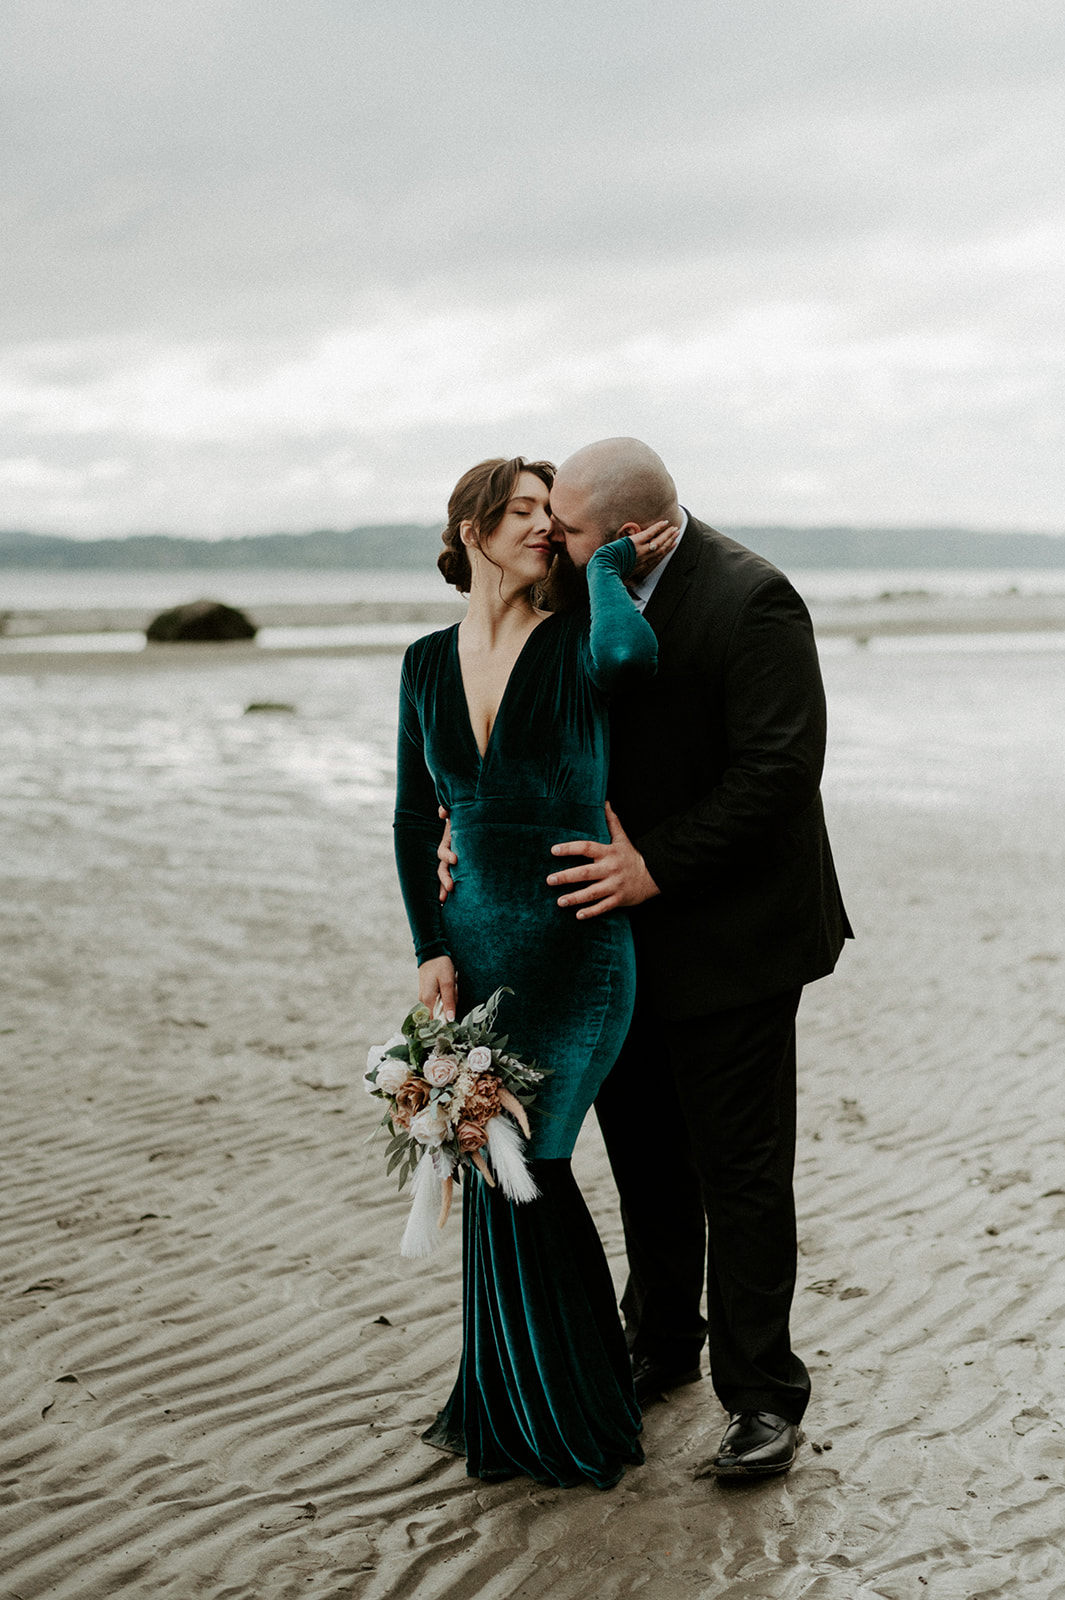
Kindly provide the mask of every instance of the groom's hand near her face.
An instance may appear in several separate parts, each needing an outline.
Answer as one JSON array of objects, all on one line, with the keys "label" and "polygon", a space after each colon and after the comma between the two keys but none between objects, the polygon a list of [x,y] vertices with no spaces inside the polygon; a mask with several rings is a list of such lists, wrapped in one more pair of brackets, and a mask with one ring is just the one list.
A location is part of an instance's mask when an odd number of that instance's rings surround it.
[{"label": "groom's hand near her face", "polygon": [[[608,802],[605,808],[610,840],[607,845],[591,840],[565,842],[552,847],[552,854],[559,856],[579,856],[587,858],[584,864],[551,874],[546,881],[552,887],[580,884],[586,886],[559,898],[558,903],[561,908],[579,907],[576,916],[581,920],[614,909],[633,906],[658,895],[660,891],[647,869],[643,858],[629,839]],[[451,846],[450,820],[445,809],[440,807],[439,814],[445,825],[437,851],[438,860],[439,900],[443,904],[455,886],[450,870],[459,860]]]},{"label": "groom's hand near her face", "polygon": [[651,876],[642,857],[626,834],[608,801],[605,808],[610,840],[608,844],[588,840],[560,843],[551,847],[554,856],[579,856],[590,858],[582,865],[551,874],[546,881],[552,887],[574,884],[584,886],[559,898],[558,905],[563,908],[578,907],[577,918],[583,919],[616,909],[634,906],[656,896],[661,892]]}]

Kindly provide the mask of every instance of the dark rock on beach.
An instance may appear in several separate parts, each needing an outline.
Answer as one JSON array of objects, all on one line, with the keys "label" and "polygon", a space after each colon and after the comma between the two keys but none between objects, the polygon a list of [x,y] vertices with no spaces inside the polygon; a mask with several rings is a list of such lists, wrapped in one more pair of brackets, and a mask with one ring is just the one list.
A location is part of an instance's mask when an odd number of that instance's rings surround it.
[{"label": "dark rock on beach", "polygon": [[145,631],[148,642],[220,642],[255,639],[258,629],[241,610],[222,603],[208,600],[199,600],[164,611],[154,618]]}]

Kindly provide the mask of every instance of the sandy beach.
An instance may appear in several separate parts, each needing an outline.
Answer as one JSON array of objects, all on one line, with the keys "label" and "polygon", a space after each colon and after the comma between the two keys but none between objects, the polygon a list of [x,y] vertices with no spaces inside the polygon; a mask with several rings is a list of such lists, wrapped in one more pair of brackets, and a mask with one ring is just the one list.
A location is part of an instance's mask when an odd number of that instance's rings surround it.
[{"label": "sandy beach", "polygon": [[[1039,646],[882,654],[825,625],[831,735],[824,794],[843,887],[858,935],[834,977],[808,990],[801,1019],[798,1193],[802,1253],[793,1332],[815,1381],[799,1460],[787,1478],[739,1488],[700,1476],[725,1421],[706,1380],[646,1414],[647,1463],[610,1492],[480,1483],[417,1439],[449,1387],[459,1351],[459,1224],[429,1266],[398,1257],[405,1208],[368,1137],[377,1118],[359,1083],[368,1046],[391,1032],[413,998],[413,965],[391,860],[392,747],[399,655],[193,648],[126,657],[33,654],[0,657],[5,971],[0,1053],[5,1132],[0,1234],[0,1594],[26,1600],[121,1596],[219,1600],[621,1600],[889,1600],[1065,1597],[1065,1111],[1059,1081],[1064,1042],[1065,652]],[[614,1194],[594,1125],[586,1127],[577,1164],[620,1285],[624,1263]],[[669,1158],[668,1138],[649,1151],[648,1171]],[[247,714],[265,700],[293,711]]]}]

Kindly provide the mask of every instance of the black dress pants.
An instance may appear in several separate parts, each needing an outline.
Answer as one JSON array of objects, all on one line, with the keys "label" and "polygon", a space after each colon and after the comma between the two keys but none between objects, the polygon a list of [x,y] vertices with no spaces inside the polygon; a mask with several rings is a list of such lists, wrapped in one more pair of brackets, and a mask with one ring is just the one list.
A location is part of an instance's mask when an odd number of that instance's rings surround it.
[{"label": "black dress pants", "polygon": [[[726,1411],[767,1410],[798,1423],[809,1399],[809,1376],[790,1346],[789,1319],[795,1283],[797,1249],[793,1183],[795,1140],[795,1018],[802,989],[794,989],[742,1007],[678,1021],[665,1020],[639,999],[626,1043],[595,1104],[621,1202],[630,1273],[621,1307],[634,1360],[645,1356],[675,1371],[694,1367],[707,1337],[713,1386]],[[707,1319],[700,1313],[705,1268]]]}]

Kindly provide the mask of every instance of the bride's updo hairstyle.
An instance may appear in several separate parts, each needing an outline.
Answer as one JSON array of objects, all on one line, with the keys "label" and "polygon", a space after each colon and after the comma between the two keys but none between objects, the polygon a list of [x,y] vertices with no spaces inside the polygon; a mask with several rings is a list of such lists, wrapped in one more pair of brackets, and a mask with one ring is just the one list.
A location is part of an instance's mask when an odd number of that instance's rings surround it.
[{"label": "bride's updo hairstyle", "polygon": [[472,582],[470,558],[461,536],[461,524],[470,523],[475,545],[483,551],[487,542],[501,522],[520,475],[524,472],[532,473],[550,490],[554,482],[555,466],[548,461],[529,461],[519,456],[511,459],[491,458],[479,463],[467,471],[456,484],[448,503],[448,523],[442,534],[444,548],[438,559],[437,565],[445,580],[464,594],[469,594]]}]

